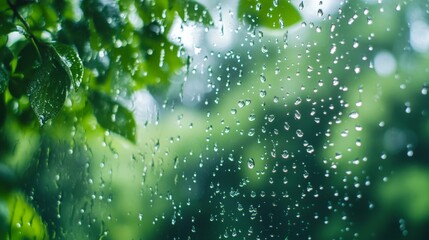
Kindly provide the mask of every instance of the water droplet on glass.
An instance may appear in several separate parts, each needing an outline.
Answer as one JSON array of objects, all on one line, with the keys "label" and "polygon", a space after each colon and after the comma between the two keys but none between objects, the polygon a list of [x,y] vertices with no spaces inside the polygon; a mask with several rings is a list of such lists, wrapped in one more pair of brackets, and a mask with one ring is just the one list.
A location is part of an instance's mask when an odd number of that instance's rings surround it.
[{"label": "water droplet on glass", "polygon": [[253,136],[255,133],[255,129],[253,128],[251,128],[248,133],[248,136]]},{"label": "water droplet on glass", "polygon": [[287,150],[284,150],[281,155],[283,159],[287,159],[289,156],[289,154]]},{"label": "water droplet on glass", "polygon": [[261,47],[261,49],[262,53],[267,53],[268,51],[268,49],[265,45]]},{"label": "water droplet on glass", "polygon": [[336,52],[337,48],[335,44],[332,44],[332,46],[330,50],[330,54],[334,54]]},{"label": "water droplet on glass", "polygon": [[427,86],[424,85],[421,91],[422,96],[423,95],[427,95],[428,89],[427,90]]},{"label": "water droplet on glass", "polygon": [[357,119],[359,117],[359,113],[355,111],[352,111],[349,115],[349,117],[353,119]]},{"label": "water droplet on glass", "polygon": [[248,118],[249,121],[254,121],[256,118],[255,114],[253,113],[251,113]]},{"label": "water droplet on glass", "polygon": [[354,39],[353,42],[353,48],[357,48],[359,45],[359,43],[357,39]]},{"label": "water droplet on glass", "polygon": [[255,166],[255,162],[253,158],[249,158],[248,161],[248,163],[247,164],[249,169],[253,169]]},{"label": "water droplet on glass", "polygon": [[245,106],[245,102],[241,100],[238,101],[238,106],[239,108],[243,108]]}]

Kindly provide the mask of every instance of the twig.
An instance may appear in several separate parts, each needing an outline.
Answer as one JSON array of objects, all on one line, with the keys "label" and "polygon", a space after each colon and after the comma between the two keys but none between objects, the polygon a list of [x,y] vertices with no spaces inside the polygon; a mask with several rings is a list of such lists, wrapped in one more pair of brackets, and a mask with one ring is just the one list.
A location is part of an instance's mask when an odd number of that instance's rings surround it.
[{"label": "twig", "polygon": [[42,57],[39,49],[37,45],[37,39],[31,31],[29,25],[19,12],[15,5],[10,1],[12,0],[7,0],[7,2],[10,7],[14,13],[15,17],[16,15],[17,17],[23,25],[29,37],[37,52],[40,59],[42,59]]}]

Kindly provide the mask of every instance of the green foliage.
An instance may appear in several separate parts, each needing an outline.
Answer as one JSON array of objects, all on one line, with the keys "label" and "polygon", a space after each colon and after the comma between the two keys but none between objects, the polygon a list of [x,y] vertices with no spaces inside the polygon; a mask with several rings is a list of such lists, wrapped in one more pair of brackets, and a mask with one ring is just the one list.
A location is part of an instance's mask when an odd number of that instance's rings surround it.
[{"label": "green foliage", "polygon": [[[171,0],[127,1],[106,0],[59,1],[6,0],[0,2],[0,127],[1,142],[9,143],[12,129],[27,131],[40,137],[52,134],[52,129],[66,123],[73,126],[64,126],[64,129],[73,129],[77,126],[85,126],[86,131],[95,127],[86,125],[95,117],[99,127],[110,133],[116,133],[132,143],[136,143],[137,127],[133,114],[126,106],[134,92],[146,87],[151,91],[166,91],[173,76],[189,67],[189,59],[183,47],[171,41],[169,37],[174,22],[179,16],[184,24],[196,24],[201,27],[213,27],[214,22],[209,10],[201,3],[191,0]],[[23,194],[15,189],[16,185],[11,185],[5,193],[0,193],[0,238],[17,239],[47,239],[47,232],[45,224],[34,208],[26,200]],[[280,1],[279,6],[263,7],[261,12],[254,11],[255,1],[241,1],[238,9],[240,17],[255,26],[278,28],[289,26],[300,20],[300,16],[290,3]],[[15,151],[8,145],[4,145],[0,158]],[[0,187],[6,187],[9,183],[0,169]]]},{"label": "green foliage", "polygon": [[135,142],[136,138],[136,126],[134,118],[132,113],[118,102],[114,100],[109,96],[100,92],[95,91],[90,95],[90,99],[93,106],[93,111],[96,118],[99,123],[103,128],[108,129],[115,133],[117,133],[126,138],[132,142]]},{"label": "green foliage", "polygon": [[1,64],[0,67],[0,94],[3,94],[7,87],[9,79],[8,73],[3,64]]},{"label": "green foliage", "polygon": [[61,62],[63,62],[52,46],[47,46],[39,45],[39,49],[41,52],[41,60],[40,65],[36,68],[28,89],[28,94],[30,103],[42,126],[47,120],[48,120],[56,116],[62,107],[65,101],[67,89],[68,89],[71,82],[68,73],[70,69],[66,70]]},{"label": "green foliage", "polygon": [[211,26],[214,24],[209,12],[203,5],[199,3],[194,1],[187,0],[185,1],[175,1],[176,4],[174,6],[180,16],[185,22],[189,20],[192,21],[201,23],[206,26]]},{"label": "green foliage", "polygon": [[297,23],[301,20],[301,16],[297,10],[289,1],[285,0],[279,0],[275,1],[269,0],[240,0],[238,8],[238,16],[242,19],[249,24],[253,26],[257,26],[274,29],[278,29],[290,26]]}]

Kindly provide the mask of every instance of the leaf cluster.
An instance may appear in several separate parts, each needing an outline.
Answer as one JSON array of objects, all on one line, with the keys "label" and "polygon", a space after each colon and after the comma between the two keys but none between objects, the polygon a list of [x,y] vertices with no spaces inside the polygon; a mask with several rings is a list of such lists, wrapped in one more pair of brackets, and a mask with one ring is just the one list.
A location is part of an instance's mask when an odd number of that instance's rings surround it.
[{"label": "leaf cluster", "polygon": [[[205,27],[212,27],[214,23],[209,11],[203,4],[192,0],[150,0],[146,1],[128,0],[123,1],[109,0],[58,1],[8,0],[0,5],[0,97],[1,125],[8,118],[27,126],[37,122],[42,126],[62,112],[67,101],[71,102],[68,106],[68,113],[78,110],[93,109],[87,113],[93,114],[102,128],[121,135],[131,141],[135,141],[135,123],[132,112],[123,103],[137,90],[150,86],[166,89],[171,78],[188,64],[183,47],[171,41],[168,36],[172,29],[173,24],[179,17],[185,24],[191,22],[200,24]],[[301,19],[297,11],[288,1],[240,0],[238,10],[239,18],[255,27],[280,28],[292,25]],[[83,107],[73,101],[73,95],[78,95]]]}]

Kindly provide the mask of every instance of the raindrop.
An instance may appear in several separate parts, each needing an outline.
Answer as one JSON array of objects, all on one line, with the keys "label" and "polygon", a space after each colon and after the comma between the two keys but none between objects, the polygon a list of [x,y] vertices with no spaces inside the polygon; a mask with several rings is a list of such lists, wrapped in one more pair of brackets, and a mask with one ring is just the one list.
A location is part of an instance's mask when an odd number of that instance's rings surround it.
[{"label": "raindrop", "polygon": [[356,74],[359,74],[361,70],[359,66],[355,66],[354,71]]},{"label": "raindrop", "polygon": [[349,117],[353,119],[357,119],[359,116],[358,112],[354,111],[352,111],[349,115]]},{"label": "raindrop", "polygon": [[363,129],[361,125],[357,124],[356,123],[355,130],[359,132],[363,130],[361,129]]},{"label": "raindrop", "polygon": [[357,39],[354,39],[353,42],[353,48],[357,48],[359,45],[359,43]]},{"label": "raindrop", "polygon": [[251,113],[248,118],[249,121],[254,121],[256,118],[255,114],[253,113]]},{"label": "raindrop", "polygon": [[318,9],[317,15],[320,17],[324,16],[323,15],[323,10],[322,9]]},{"label": "raindrop", "polygon": [[368,8],[365,8],[364,11],[364,15],[368,15],[369,13],[369,12]]},{"label": "raindrop", "polygon": [[260,90],[260,94],[259,94],[261,98],[265,97],[267,93],[266,94],[266,90]]},{"label": "raindrop", "polygon": [[287,159],[289,156],[289,154],[287,150],[284,150],[281,155],[283,159]]},{"label": "raindrop", "polygon": [[297,120],[301,119],[301,113],[297,110],[295,110],[294,118]]},{"label": "raindrop", "polygon": [[279,101],[279,97],[275,96],[274,95],[273,101],[274,103],[278,103]]},{"label": "raindrop", "polygon": [[249,158],[248,161],[247,165],[249,169],[253,169],[255,166],[255,162],[253,158]]},{"label": "raindrop", "polygon": [[239,108],[243,108],[245,106],[245,102],[243,100],[239,100],[238,102],[238,106]]},{"label": "raindrop", "polygon": [[255,129],[253,128],[251,128],[248,133],[248,136],[253,136],[255,133]]},{"label": "raindrop", "polygon": [[299,5],[299,10],[303,10],[304,6],[304,4],[302,0]]},{"label": "raindrop", "polygon": [[306,149],[307,152],[310,153],[310,154],[314,152],[314,147],[312,145],[308,145]]},{"label": "raindrop", "polygon": [[421,93],[423,95],[427,95],[428,90],[426,85],[425,84],[422,88]]},{"label": "raindrop", "polygon": [[335,44],[332,44],[332,46],[330,50],[330,54],[334,54],[336,52],[337,48]]},{"label": "raindrop", "polygon": [[265,45],[261,47],[261,49],[262,53],[267,53],[268,51],[268,49]]},{"label": "raindrop", "polygon": [[284,125],[284,129],[288,131],[290,128],[290,126],[287,121],[286,123],[285,121]]}]

